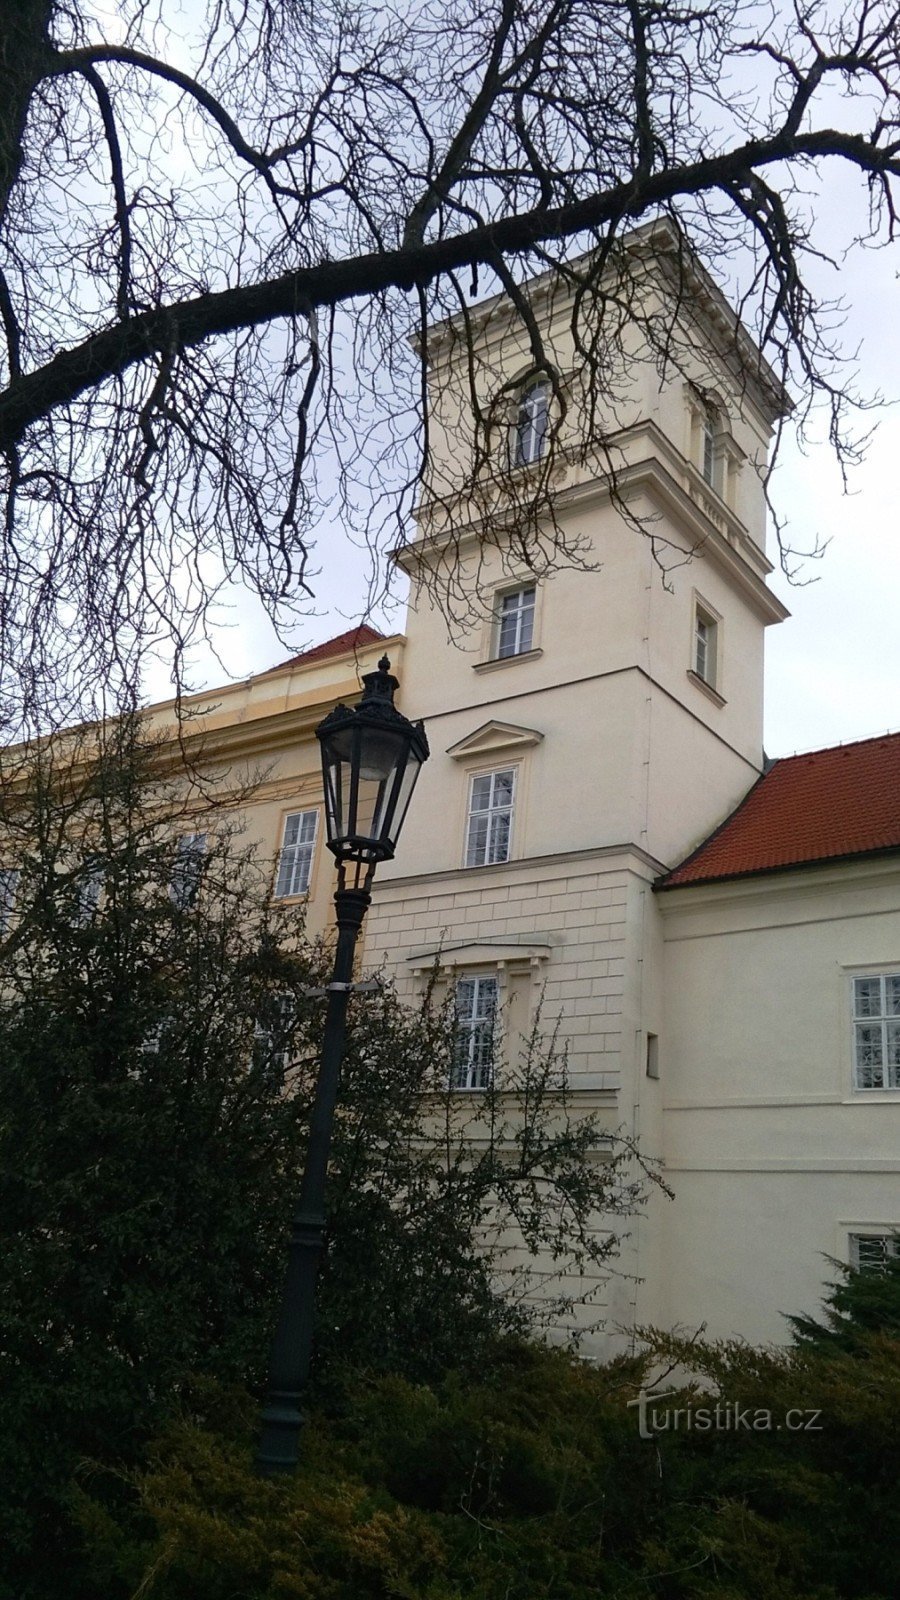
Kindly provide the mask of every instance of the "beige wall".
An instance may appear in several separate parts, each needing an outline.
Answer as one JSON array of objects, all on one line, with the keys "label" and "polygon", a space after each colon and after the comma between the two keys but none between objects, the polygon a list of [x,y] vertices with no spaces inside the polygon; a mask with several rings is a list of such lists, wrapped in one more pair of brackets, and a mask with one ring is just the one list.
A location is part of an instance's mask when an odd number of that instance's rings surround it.
[{"label": "beige wall", "polygon": [[669,1215],[659,1309],[664,1322],[709,1322],[713,1334],[777,1340],[786,1336],[780,1311],[816,1310],[823,1281],[833,1275],[823,1255],[847,1259],[847,1233],[900,1222],[900,1091],[854,1091],[852,1083],[849,975],[878,965],[900,967],[900,865],[877,861],[849,863],[727,884],[665,892],[657,896],[665,939],[665,1013],[661,1055],[666,1169],[677,1196]]},{"label": "beige wall", "polygon": [[[229,793],[242,796],[232,815],[244,825],[246,841],[256,847],[258,858],[270,873],[273,887],[285,816],[290,812],[317,810],[318,823],[309,894],[298,898],[307,906],[307,929],[313,937],[327,930],[333,923],[332,899],[336,883],[333,859],[326,848],[320,752],[314,727],[339,700],[354,704],[362,691],[361,675],[374,669],[380,656],[387,651],[394,671],[403,674],[403,637],[397,635],[340,655],[277,670],[188,699],[183,727],[188,750],[201,781],[197,818],[203,815],[202,789],[212,781],[220,799]],[[149,708],[148,720],[152,729],[164,733],[173,729],[174,706],[166,703]]]}]

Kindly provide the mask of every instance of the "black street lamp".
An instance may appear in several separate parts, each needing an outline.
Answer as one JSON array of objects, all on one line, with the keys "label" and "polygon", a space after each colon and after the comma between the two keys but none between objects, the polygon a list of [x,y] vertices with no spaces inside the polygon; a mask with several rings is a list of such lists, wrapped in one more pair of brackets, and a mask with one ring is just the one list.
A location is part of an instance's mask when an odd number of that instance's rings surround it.
[{"label": "black street lamp", "polygon": [[[371,900],[370,887],[377,862],[391,859],[419,771],[429,752],[422,723],[412,724],[392,703],[398,684],[385,655],[375,671],[364,676],[364,696],[355,708],[337,705],[316,729],[322,752],[328,846],[338,861],[338,887],[334,896],[338,934],[304,1174],[290,1242],[286,1285],[272,1348],[267,1402],[263,1412],[256,1470],[266,1475],[292,1470],[297,1463],[303,1418],[299,1407],[308,1379],[313,1344],[315,1287],[324,1241],[327,1167],[345,1037],[348,999],[353,989],[353,961],[358,935]],[[353,867],[352,883],[347,884],[347,867]]]}]

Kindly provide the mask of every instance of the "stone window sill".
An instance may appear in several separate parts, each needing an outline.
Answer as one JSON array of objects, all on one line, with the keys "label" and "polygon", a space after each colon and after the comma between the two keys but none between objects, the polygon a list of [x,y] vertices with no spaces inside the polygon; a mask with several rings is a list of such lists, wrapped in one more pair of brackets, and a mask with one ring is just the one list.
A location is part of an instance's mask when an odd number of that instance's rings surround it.
[{"label": "stone window sill", "polygon": [[542,648],[535,648],[530,650],[507,656],[494,658],[478,663],[473,663],[473,668],[478,674],[526,661],[532,661],[541,657],[543,653]]},{"label": "stone window sill", "polygon": [[711,685],[692,669],[687,669],[687,678],[720,708],[727,704],[725,698]]}]

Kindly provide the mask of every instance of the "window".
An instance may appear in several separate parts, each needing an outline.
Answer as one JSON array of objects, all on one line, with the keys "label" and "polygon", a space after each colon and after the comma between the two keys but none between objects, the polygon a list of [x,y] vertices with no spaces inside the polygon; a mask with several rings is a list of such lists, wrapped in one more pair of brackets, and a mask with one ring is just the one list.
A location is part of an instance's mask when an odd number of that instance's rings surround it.
[{"label": "window", "polygon": [[549,385],[544,379],[528,384],[522,393],[515,422],[512,455],[512,466],[527,465],[536,462],[544,452],[549,426]]},{"label": "window", "polygon": [[451,1087],[455,1089],[487,1089],[492,1082],[494,1029],[497,1008],[498,984],[496,977],[479,976],[460,980],[456,987],[456,1034],[453,1066],[451,1072]]},{"label": "window", "polygon": [[206,832],[195,832],[182,835],[178,842],[176,857],[169,886],[169,894],[176,907],[181,910],[189,909],[195,900],[201,876],[203,858],[206,852],[207,836]]},{"label": "window", "polygon": [[701,425],[701,471],[704,481],[711,487],[717,487],[716,481],[717,473],[717,428],[715,416],[710,412],[706,412],[703,417]]},{"label": "window", "polygon": [[153,1023],[144,1035],[138,1047],[141,1054],[146,1055],[159,1055],[163,1039],[171,1030],[173,1019],[169,1016],[163,1016]]},{"label": "window", "polygon": [[84,927],[90,923],[97,909],[104,882],[104,869],[97,861],[88,861],[84,865],[76,886],[75,896],[74,921],[77,926]]},{"label": "window", "polygon": [[308,891],[317,832],[318,811],[313,810],[289,814],[285,819],[274,893],[274,897],[280,899],[304,894]]},{"label": "window", "polygon": [[646,1037],[646,1075],[648,1079],[659,1080],[659,1066],[658,1035],[649,1032]]},{"label": "window", "polygon": [[262,1014],[255,1019],[253,1038],[253,1066],[259,1070],[268,1072],[280,1078],[289,1067],[291,1051],[289,1047],[295,1025],[295,1008],[293,996],[289,993],[279,993],[268,997]]},{"label": "window", "polygon": [[466,866],[475,867],[504,862],[509,859],[515,780],[515,768],[507,769],[474,777],[471,781],[466,847]]},{"label": "window", "polygon": [[888,1261],[900,1257],[900,1239],[896,1234],[892,1235],[851,1233],[849,1237],[850,1253],[850,1265],[856,1270],[884,1272]]},{"label": "window", "polygon": [[18,869],[12,868],[0,869],[0,935],[5,934],[8,928],[16,898],[20,874]]},{"label": "window", "polygon": [[900,1089],[900,972],[854,977],[852,981],[852,997],[854,1069],[854,1086],[858,1090]]},{"label": "window", "polygon": [[531,650],[533,645],[536,589],[532,586],[505,594],[500,597],[497,615],[496,657],[503,658],[515,656]]},{"label": "window", "polygon": [[715,619],[701,607],[697,606],[695,611],[693,669],[697,676],[711,688],[715,688],[717,679],[717,661],[718,625]]}]

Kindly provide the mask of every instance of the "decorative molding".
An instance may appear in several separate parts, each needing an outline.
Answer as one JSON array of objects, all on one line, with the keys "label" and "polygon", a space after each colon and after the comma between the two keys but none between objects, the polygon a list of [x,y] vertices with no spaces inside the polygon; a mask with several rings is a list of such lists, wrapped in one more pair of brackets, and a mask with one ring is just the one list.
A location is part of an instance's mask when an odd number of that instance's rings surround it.
[{"label": "decorative molding", "polygon": [[541,742],[544,736],[540,731],[491,719],[447,749],[447,753],[455,760],[490,757],[500,753],[513,754],[534,746]]},{"label": "decorative molding", "polygon": [[695,686],[703,691],[717,706],[722,707],[726,704],[725,698],[710,684],[690,667],[687,671],[687,677]]},{"label": "decorative molding", "polygon": [[405,964],[415,973],[428,972],[436,962],[441,973],[463,968],[486,967],[509,970],[537,970],[550,959],[552,946],[549,938],[520,944],[506,940],[485,939],[473,942],[434,946],[406,957]]},{"label": "decorative molding", "polygon": [[517,663],[536,660],[542,656],[544,652],[542,648],[538,647],[512,655],[501,657],[494,657],[490,659],[472,664],[472,669],[477,673],[484,673],[513,665]]}]

